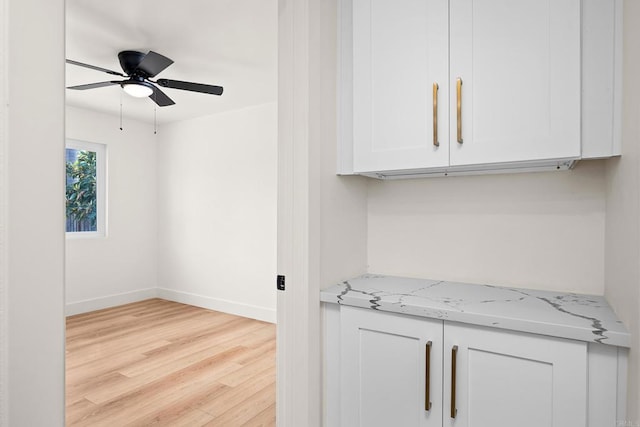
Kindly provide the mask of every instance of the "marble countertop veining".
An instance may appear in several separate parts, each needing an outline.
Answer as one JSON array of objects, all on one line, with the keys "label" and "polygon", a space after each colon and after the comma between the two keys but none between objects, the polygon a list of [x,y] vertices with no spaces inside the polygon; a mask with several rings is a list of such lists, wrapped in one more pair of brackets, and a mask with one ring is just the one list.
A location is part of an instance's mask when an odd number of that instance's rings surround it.
[{"label": "marble countertop veining", "polygon": [[597,343],[626,347],[630,347],[630,335],[623,324],[618,319],[604,297],[599,296],[461,283],[368,274],[344,282],[321,291],[321,301],[325,302],[459,322]]}]

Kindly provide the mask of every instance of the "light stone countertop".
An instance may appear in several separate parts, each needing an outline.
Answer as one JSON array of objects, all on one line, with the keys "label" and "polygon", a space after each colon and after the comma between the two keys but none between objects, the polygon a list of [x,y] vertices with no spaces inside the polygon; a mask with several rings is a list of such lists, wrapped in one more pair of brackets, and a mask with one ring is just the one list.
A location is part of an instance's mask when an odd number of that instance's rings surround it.
[{"label": "light stone countertop", "polygon": [[630,335],[623,324],[618,319],[604,297],[598,296],[461,283],[368,274],[344,282],[321,291],[321,301],[331,303],[465,323],[597,343],[626,347],[630,347]]}]

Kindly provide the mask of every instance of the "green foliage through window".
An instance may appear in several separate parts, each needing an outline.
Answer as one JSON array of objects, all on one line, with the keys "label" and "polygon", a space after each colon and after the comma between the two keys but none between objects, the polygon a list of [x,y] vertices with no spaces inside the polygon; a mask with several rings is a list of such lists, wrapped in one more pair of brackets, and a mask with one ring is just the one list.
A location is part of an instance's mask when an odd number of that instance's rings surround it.
[{"label": "green foliage through window", "polygon": [[67,232],[93,232],[97,231],[97,187],[96,152],[85,150],[66,149],[66,214],[67,218],[66,229]]}]

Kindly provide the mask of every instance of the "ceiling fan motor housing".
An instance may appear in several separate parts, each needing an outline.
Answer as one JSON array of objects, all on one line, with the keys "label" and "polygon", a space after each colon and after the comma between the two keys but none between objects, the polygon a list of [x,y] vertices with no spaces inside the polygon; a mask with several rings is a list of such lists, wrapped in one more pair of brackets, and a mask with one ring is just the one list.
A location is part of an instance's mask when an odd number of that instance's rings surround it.
[{"label": "ceiling fan motor housing", "polygon": [[128,76],[132,76],[136,72],[135,74],[143,77],[147,77],[143,71],[137,69],[142,60],[146,55],[146,53],[136,51],[127,50],[119,52],[118,56],[120,64],[123,70]]}]

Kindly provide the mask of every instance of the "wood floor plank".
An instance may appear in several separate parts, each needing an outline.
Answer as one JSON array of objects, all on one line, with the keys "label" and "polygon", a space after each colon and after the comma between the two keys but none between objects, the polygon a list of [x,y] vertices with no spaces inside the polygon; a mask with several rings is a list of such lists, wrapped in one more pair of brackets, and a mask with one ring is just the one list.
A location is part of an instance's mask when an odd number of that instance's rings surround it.
[{"label": "wood floor plank", "polygon": [[94,377],[110,371],[120,371],[135,363],[149,359],[145,352],[172,344],[168,341],[155,341],[148,343],[144,343],[127,351],[124,349],[117,351],[101,352],[89,354],[79,355],[73,359],[73,363],[70,362],[66,369],[67,380],[73,383],[81,382],[88,377]]},{"label": "wood floor plank", "polygon": [[275,425],[275,325],[159,299],[152,299],[114,308],[68,317],[67,322],[67,426],[192,426]]},{"label": "wood floor plank", "polygon": [[213,417],[205,412],[191,408],[187,408],[184,412],[173,414],[169,414],[169,416],[158,415],[149,421],[143,420],[138,420],[126,424],[125,427],[153,426],[172,427],[185,427],[202,426],[212,421]]},{"label": "wood floor plank", "polygon": [[[69,341],[67,346],[67,350],[74,351],[90,345],[120,338],[127,338],[134,334],[141,334],[147,332],[152,328],[157,329],[164,326],[170,328],[176,328],[176,323],[180,321],[184,322],[188,320],[203,319],[203,320],[212,317],[207,313],[194,312],[178,316],[167,316],[160,319],[151,319],[137,320],[131,323],[126,327],[119,325],[115,326],[105,325],[97,329],[91,333],[86,333]],[[109,323],[105,320],[104,323]]]},{"label": "wood floor plank", "polygon": [[236,359],[237,363],[243,364],[244,365],[251,362],[261,358],[267,354],[275,354],[276,348],[275,335],[268,341],[266,341],[259,345],[249,349],[244,355],[240,356]]},{"label": "wood floor plank", "polygon": [[166,418],[161,415],[173,406],[190,408],[195,411],[197,409],[191,400],[195,396],[210,393],[214,393],[225,386],[214,381],[204,372],[203,375],[179,378],[172,378],[164,383],[153,384],[139,389],[102,404],[87,418],[78,426],[97,427],[120,426],[128,424],[146,425],[143,420],[153,419],[157,417]]},{"label": "wood floor plank", "polygon": [[264,357],[258,358],[243,366],[243,368],[227,374],[218,381],[229,386],[234,387],[250,379],[258,373],[273,366],[272,360],[275,360],[275,349],[264,354]]},{"label": "wood floor plank", "polygon": [[229,409],[209,423],[204,426],[240,426],[248,422],[270,406],[273,402],[274,387],[270,385],[247,397],[251,404],[247,404],[243,402]]},{"label": "wood floor plank", "polygon": [[242,425],[242,427],[261,427],[274,426],[276,423],[276,408],[274,403],[250,420]]},{"label": "wood floor plank", "polygon": [[275,344],[276,335],[275,334],[275,328],[271,327],[274,326],[269,324],[264,324],[262,328],[258,330],[247,335],[243,340],[243,345],[252,348],[256,348],[262,346],[266,343],[271,343]]},{"label": "wood floor plank", "polygon": [[179,340],[174,342],[169,345],[155,351],[144,352],[147,359],[139,363],[133,363],[129,366],[119,371],[123,374],[132,377],[143,374],[158,367],[174,363],[177,359],[188,358],[181,363],[189,363],[189,357],[193,358],[204,357],[208,355],[214,355],[220,352],[217,349],[224,351],[229,349],[238,345],[236,339],[241,337],[246,333],[261,326],[247,319],[246,323],[243,318],[241,322],[234,324],[232,328],[227,326],[220,328],[216,328],[203,336],[198,336],[193,339],[187,340]]},{"label": "wood floor plank", "polygon": [[186,318],[194,316],[212,316],[223,315],[222,313],[208,312],[210,313],[200,311],[197,307],[185,306],[177,303],[166,307],[162,307],[156,303],[157,310],[154,312],[146,312],[140,315],[139,310],[143,308],[148,310],[148,307],[139,304],[130,306],[127,310],[120,313],[103,313],[94,316],[92,313],[85,314],[82,320],[77,320],[67,319],[67,322],[71,328],[69,337],[72,338],[71,343],[73,343],[75,338],[79,336],[103,333],[103,335],[111,330],[119,330],[120,325],[130,328],[152,323],[160,323],[168,321],[172,322],[181,318]]},{"label": "wood floor plank", "polygon": [[72,403],[67,400],[66,405],[66,425],[74,425],[82,419],[88,414],[92,412],[96,409],[96,405],[93,403],[85,399],[80,399]]},{"label": "wood floor plank", "polygon": [[185,313],[190,310],[177,303],[167,304],[163,300],[157,299],[153,299],[101,310],[76,315],[67,317],[67,324],[72,328],[70,337],[87,331],[87,328],[83,326],[89,325],[88,330],[93,330],[98,322],[119,322],[131,316],[140,319],[147,317],[157,317],[165,315],[171,312],[177,312]]},{"label": "wood floor plank", "polygon": [[204,368],[211,368],[211,372],[207,372],[211,379],[216,381],[219,377],[227,375],[242,368],[242,366],[228,359],[232,356],[242,351],[241,347],[236,347],[227,351],[186,367],[179,365],[175,365],[170,367],[163,366],[139,376],[133,377],[123,377],[122,381],[117,384],[112,385],[109,389],[103,389],[88,393],[85,397],[92,402],[100,404],[106,403],[114,399],[118,399],[132,391],[136,391],[146,388],[157,390],[160,385],[167,384],[172,387],[172,381],[179,381],[184,376]]},{"label": "wood floor plank", "polygon": [[85,396],[95,390],[109,389],[113,386],[122,382],[126,377],[116,371],[111,371],[100,375],[99,375],[76,382],[67,380],[66,393],[66,400],[67,404],[72,404],[80,400],[87,400]]},{"label": "wood floor plank", "polygon": [[214,416],[220,416],[230,408],[243,404],[247,397],[252,395],[266,387],[272,387],[275,394],[275,365],[258,373],[253,377],[235,387],[227,387],[212,395],[207,399],[202,399],[199,408],[208,413]]}]

